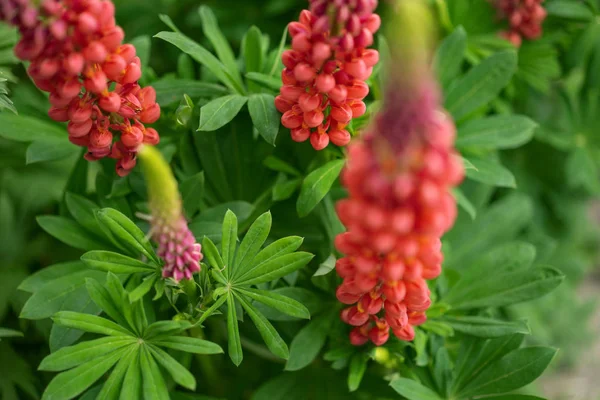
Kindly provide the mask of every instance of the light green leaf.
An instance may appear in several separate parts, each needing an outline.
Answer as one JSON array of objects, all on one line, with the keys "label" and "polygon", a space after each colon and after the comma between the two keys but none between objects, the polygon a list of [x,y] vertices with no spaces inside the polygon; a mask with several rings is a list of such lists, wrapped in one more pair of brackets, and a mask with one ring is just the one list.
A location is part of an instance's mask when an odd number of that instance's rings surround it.
[{"label": "light green leaf", "polygon": [[142,374],[140,368],[140,360],[141,354],[143,350],[138,347],[134,357],[131,361],[127,370],[124,380],[127,384],[122,386],[120,397],[119,399],[122,400],[138,399],[141,398],[142,390]]},{"label": "light green leaf", "polygon": [[133,303],[143,298],[143,296],[147,294],[152,288],[156,282],[160,279],[159,273],[153,273],[152,275],[146,276],[138,286],[129,293],[129,300]]},{"label": "light green leaf", "polygon": [[157,102],[161,107],[171,106],[179,103],[185,94],[194,99],[203,98],[212,98],[222,96],[228,94],[229,90],[223,86],[217,84],[185,79],[164,78],[152,83],[152,85],[155,89]]},{"label": "light green leaf", "polygon": [[516,350],[508,354],[504,357],[492,363],[478,376],[466,385],[460,393],[461,397],[470,397],[481,394],[499,394],[511,391],[522,387],[532,382],[542,374],[557,353],[557,349],[539,346],[535,346]]},{"label": "light green leaf", "polygon": [[225,215],[222,228],[222,236],[221,251],[223,259],[226,277],[230,277],[232,274],[232,269],[235,264],[236,249],[238,237],[237,238],[238,223],[236,215],[230,210],[228,210]]},{"label": "light green leaf", "polygon": [[436,52],[433,64],[439,80],[445,88],[448,86],[452,79],[455,79],[459,72],[464,59],[464,55],[467,48],[467,36],[466,32],[462,26],[459,26],[449,35],[443,40]]},{"label": "light green leaf", "polygon": [[37,140],[31,143],[28,147],[26,153],[26,164],[28,165],[41,162],[46,162],[60,160],[71,156],[79,152],[78,148],[68,141],[67,137],[63,138],[64,139],[57,138]]},{"label": "light green leaf", "polygon": [[414,380],[405,378],[397,378],[389,384],[396,392],[404,397],[409,400],[442,400],[442,398],[435,392],[429,388],[424,386],[418,382]]},{"label": "light green leaf", "polygon": [[87,332],[113,336],[134,336],[130,331],[119,325],[107,319],[92,315],[67,311],[62,311],[55,314],[52,318],[55,323],[67,327],[81,330]]},{"label": "light green leaf", "polygon": [[44,371],[60,371],[72,368],[102,356],[118,350],[128,345],[135,343],[136,339],[130,336],[110,336],[88,341],[86,341],[75,345],[63,348],[49,355],[43,359],[38,369]]},{"label": "light green leaf", "polygon": [[252,320],[268,348],[276,355],[284,359],[289,358],[289,351],[286,344],[269,321],[245,299],[243,295],[236,295],[236,296],[245,310]]},{"label": "light green leaf", "polygon": [[318,203],[324,198],[339,175],[345,163],[345,160],[335,160],[326,164],[312,172],[304,179],[299,197],[297,203],[297,211],[299,216],[303,217],[309,214]]},{"label": "light green leaf", "polygon": [[223,353],[222,347],[212,342],[193,337],[183,336],[170,336],[157,341],[151,340],[152,343],[158,346],[194,354],[218,354]]},{"label": "light green leaf", "polygon": [[232,293],[228,292],[227,297],[227,318],[228,340],[228,353],[233,363],[238,367],[241,363],[243,358],[237,317],[235,307],[235,301]]},{"label": "light green leaf", "polygon": [[467,169],[466,174],[469,178],[479,182],[495,186],[511,188],[516,188],[516,183],[515,178],[512,173],[498,162],[484,159],[477,159],[471,158],[470,161],[475,168],[476,169]]},{"label": "light green leaf", "polygon": [[191,323],[187,321],[183,320],[166,320],[155,322],[148,326],[144,333],[144,340],[161,340],[166,337],[178,334],[192,327]]},{"label": "light green leaf", "polygon": [[297,301],[286,296],[281,295],[271,291],[252,289],[237,288],[236,290],[242,294],[252,299],[264,304],[285,314],[298,318],[308,319],[310,318],[310,314],[307,308],[302,304]]},{"label": "light green leaf", "polygon": [[102,389],[95,399],[96,400],[113,400],[118,398],[122,386],[131,385],[133,383],[126,381],[126,385],[124,383],[125,376],[130,366],[138,356],[138,346],[132,346],[128,348],[127,352],[119,361],[103,386]]},{"label": "light green leaf", "polygon": [[167,353],[159,348],[150,344],[147,348],[159,364],[169,373],[176,383],[190,390],[194,391],[196,387],[196,381],[193,375],[183,366]]},{"label": "light green leaf", "polygon": [[451,191],[456,200],[458,205],[472,218],[470,219],[476,219],[476,211],[475,207],[459,188],[455,188]]},{"label": "light green leaf", "polygon": [[282,87],[282,82],[280,78],[275,77],[268,75],[256,72],[250,72],[244,75],[250,81],[258,83],[267,88],[273,90],[277,91]]},{"label": "light green leaf", "polygon": [[42,400],[58,400],[71,399],[82,393],[110,369],[123,355],[126,350],[116,351],[88,362],[68,371],[59,374],[49,383],[42,397]]},{"label": "light green leaf", "polygon": [[352,392],[356,391],[359,387],[364,375],[366,371],[367,365],[368,360],[365,354],[361,353],[356,353],[351,359],[349,369],[347,382],[349,391]]},{"label": "light green leaf", "polygon": [[[233,271],[231,274],[233,280],[238,276],[244,275],[252,265],[252,262],[257,255],[268,236],[271,228],[272,219],[270,211],[259,216],[251,226],[242,241],[237,251]],[[222,243],[225,244],[225,239]]]},{"label": "light green leaf", "polygon": [[92,201],[82,196],[68,192],[65,195],[65,201],[69,212],[75,220],[78,223],[93,234],[98,234],[100,226],[95,216],[95,210],[99,209],[98,205]]},{"label": "light green leaf", "polygon": [[170,399],[167,387],[160,370],[146,346],[142,346],[140,354],[140,368],[142,372],[143,382],[143,389],[144,399],[163,400],[168,400]]},{"label": "light green leaf", "polygon": [[247,273],[238,280],[237,283],[243,285],[252,285],[271,281],[289,274],[306,265],[314,257],[312,254],[304,252],[296,252],[273,258],[261,264]]},{"label": "light green leaf", "polygon": [[200,121],[198,131],[214,131],[226,125],[234,119],[248,100],[247,97],[236,94],[233,95],[223,96],[209,102],[200,109]]},{"label": "light green leaf", "polygon": [[66,131],[63,127],[30,116],[23,116],[2,112],[0,115],[0,137],[11,140],[21,142],[28,142],[46,139],[65,139],[68,135]]},{"label": "light green leaf", "polygon": [[255,26],[251,26],[244,36],[243,45],[243,55],[245,60],[246,72],[258,72],[262,70],[263,59],[262,38],[262,34],[259,28]]}]

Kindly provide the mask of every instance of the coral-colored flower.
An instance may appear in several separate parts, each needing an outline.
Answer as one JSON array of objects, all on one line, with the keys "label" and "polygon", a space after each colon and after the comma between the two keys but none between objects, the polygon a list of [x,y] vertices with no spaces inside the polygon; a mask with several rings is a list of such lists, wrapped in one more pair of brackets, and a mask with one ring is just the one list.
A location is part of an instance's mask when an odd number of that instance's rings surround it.
[{"label": "coral-colored flower", "polygon": [[509,25],[509,29],[501,33],[501,35],[518,47],[521,45],[523,38],[531,40],[539,38],[542,34],[542,24],[548,14],[542,5],[545,0],[494,0],[494,4],[498,11],[500,18],[508,20]]},{"label": "coral-colored flower", "polygon": [[[339,301],[350,306],[341,312],[341,320],[355,327],[350,334],[351,344],[362,345],[369,340],[379,347],[388,340],[390,329],[400,340],[412,340],[415,334],[414,327],[427,321],[425,313],[431,303],[427,280],[436,278],[440,274],[443,259],[440,237],[452,227],[457,214],[456,203],[449,190],[460,183],[464,176],[462,161],[453,147],[455,130],[452,120],[441,110],[439,90],[429,69],[428,58],[422,54],[429,51],[418,46],[424,24],[415,22],[405,27],[405,42],[397,43],[391,54],[395,58],[386,89],[383,108],[359,140],[349,144],[347,165],[342,172],[341,181],[350,194],[348,198],[339,201],[336,205],[337,214],[347,230],[335,238],[335,247],[346,256],[336,262],[336,271],[343,281],[335,293]],[[404,19],[420,14],[422,3],[404,1]],[[364,92],[364,87],[357,85],[348,88],[348,93]]]},{"label": "coral-colored flower", "polygon": [[70,123],[67,128],[70,141],[77,145],[87,147],[86,160],[96,160],[106,157],[117,158],[116,170],[119,175],[126,176],[135,165],[137,151],[140,143],[155,144],[159,141],[158,132],[143,125],[157,121],[161,113],[153,87],[141,89],[137,82],[141,76],[140,62],[132,45],[122,44],[124,36],[123,30],[115,24],[113,3],[109,0],[42,0],[38,9],[28,0],[1,0],[0,5],[0,19],[19,27],[21,38],[15,49],[15,53],[20,59],[30,61],[28,73],[39,88],[50,93],[51,108],[48,113],[53,120]]},{"label": "coral-colored flower", "polygon": [[344,146],[350,141],[350,135],[345,128],[353,118],[357,118],[366,112],[366,107],[362,100],[369,94],[369,88],[364,82],[371,75],[374,65],[380,60],[377,50],[368,49],[373,43],[373,35],[380,27],[380,17],[373,13],[377,5],[377,0],[335,0],[311,0],[311,11],[303,10],[300,16],[300,21],[290,23],[288,28],[292,39],[292,49],[284,52],[281,58],[285,67],[282,73],[283,86],[275,100],[276,107],[283,115],[281,121],[284,126],[291,130],[293,140],[300,142],[310,139],[312,146],[317,150],[323,149],[331,142],[339,146]]},{"label": "coral-colored flower", "polygon": [[182,279],[192,279],[192,275],[201,269],[200,262],[203,258],[201,245],[196,240],[188,225],[183,213],[181,199],[176,181],[168,164],[164,159],[159,151],[152,147],[142,146],[139,151],[139,155],[142,165],[142,170],[147,183],[151,216],[148,218],[151,224],[151,232],[153,240],[158,244],[158,255],[163,259],[164,263],[162,274],[165,278],[172,278],[178,282]]}]

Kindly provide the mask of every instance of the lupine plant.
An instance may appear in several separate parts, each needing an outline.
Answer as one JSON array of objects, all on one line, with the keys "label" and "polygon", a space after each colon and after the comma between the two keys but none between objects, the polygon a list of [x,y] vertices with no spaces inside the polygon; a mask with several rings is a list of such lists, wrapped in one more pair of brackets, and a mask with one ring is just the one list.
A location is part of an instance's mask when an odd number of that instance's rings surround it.
[{"label": "lupine plant", "polygon": [[0,389],[0,399],[175,399],[280,399],[537,400],[546,398],[536,379],[575,362],[590,336],[585,324],[595,305],[582,303],[574,293],[597,258],[599,234],[589,219],[590,200],[600,195],[600,161],[596,127],[600,85],[597,19],[600,7],[594,0],[285,0],[261,1],[135,0],[0,0]]}]

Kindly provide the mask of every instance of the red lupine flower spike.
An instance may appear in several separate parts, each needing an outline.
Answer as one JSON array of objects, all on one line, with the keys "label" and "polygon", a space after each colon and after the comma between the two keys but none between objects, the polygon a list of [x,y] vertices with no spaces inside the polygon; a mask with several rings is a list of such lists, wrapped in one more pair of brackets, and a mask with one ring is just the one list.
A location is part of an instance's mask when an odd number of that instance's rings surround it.
[{"label": "red lupine flower spike", "polygon": [[[350,306],[341,313],[341,320],[355,327],[350,334],[350,342],[355,345],[365,344],[369,340],[379,347],[388,340],[390,329],[400,340],[412,340],[415,334],[414,327],[426,321],[426,311],[431,304],[430,293],[426,279],[433,279],[441,273],[442,254],[440,238],[452,225],[456,216],[456,204],[449,190],[463,179],[464,171],[457,154],[453,149],[455,129],[451,119],[441,110],[438,89],[429,70],[423,48],[414,44],[413,40],[423,40],[422,29],[428,24],[414,21],[403,25],[407,40],[392,52],[395,68],[404,75],[399,76],[391,74],[382,110],[360,140],[350,144],[348,150],[348,162],[341,176],[342,183],[348,191],[349,197],[336,203],[336,210],[347,231],[335,237],[335,247],[346,256],[336,262],[336,271],[343,281],[335,293],[339,301]],[[424,15],[420,3],[404,0],[399,12],[415,11],[409,17]],[[349,97],[366,91],[362,84],[347,86]],[[346,119],[344,107],[334,107],[331,113],[334,119]]]},{"label": "red lupine flower spike", "polygon": [[[158,133],[153,129],[147,134],[148,130],[142,125],[156,122],[160,116],[160,107],[156,102],[156,94],[151,87],[141,89],[137,82],[141,75],[140,61],[133,46],[121,43],[124,37],[123,29],[115,25],[114,6],[110,0],[43,0],[38,10],[29,0],[1,0],[0,5],[0,19],[17,26],[22,36],[14,51],[19,59],[31,61],[28,71],[34,81],[39,88],[50,93],[50,117],[56,121],[69,122],[67,129],[71,143],[89,148],[85,159],[93,161],[109,156],[117,159],[116,172],[123,177],[135,166],[138,147],[142,142],[156,145],[159,141]],[[109,119],[120,122],[112,124],[105,124]],[[114,83],[114,90],[108,90]]]},{"label": "red lupine flower spike", "polygon": [[275,100],[276,107],[283,115],[281,121],[284,126],[291,130],[292,140],[299,142],[309,140],[315,150],[322,150],[331,142],[338,146],[346,146],[350,140],[350,134],[345,128],[353,118],[357,118],[366,112],[366,106],[362,101],[369,93],[368,87],[364,82],[371,74],[374,66],[378,61],[378,54],[376,50],[366,49],[373,43],[373,35],[379,28],[379,18],[374,12],[377,5],[377,0],[310,0],[310,10],[302,11],[299,22],[291,22],[288,27],[292,42],[292,49],[282,53],[282,61],[285,67],[282,73],[283,86]]},{"label": "red lupine flower spike", "polygon": [[516,47],[520,47],[523,39],[534,40],[539,38],[542,34],[542,24],[548,14],[542,5],[545,0],[493,0],[493,3],[497,9],[499,17],[508,21],[509,27],[506,31],[501,32],[501,36],[513,43]]}]

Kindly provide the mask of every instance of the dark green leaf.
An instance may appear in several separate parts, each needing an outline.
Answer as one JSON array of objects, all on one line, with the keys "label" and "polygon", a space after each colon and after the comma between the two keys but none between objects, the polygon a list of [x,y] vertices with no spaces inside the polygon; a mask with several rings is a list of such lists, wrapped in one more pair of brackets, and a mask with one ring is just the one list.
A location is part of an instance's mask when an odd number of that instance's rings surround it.
[{"label": "dark green leaf", "polygon": [[183,181],[180,186],[180,190],[183,202],[184,209],[188,217],[192,217],[200,208],[203,199],[205,179],[204,178],[204,172],[200,172]]},{"label": "dark green leaf", "polygon": [[317,356],[324,345],[331,325],[333,321],[330,314],[326,313],[313,320],[303,327],[296,335],[292,341],[290,347],[290,355],[284,370],[293,371],[299,370],[310,364]]},{"label": "dark green leaf", "polygon": [[524,320],[514,321],[503,321],[485,317],[473,316],[462,316],[458,317],[445,316],[441,321],[448,323],[454,330],[474,336],[490,338],[498,337],[518,333],[529,334],[530,330],[528,324]]},{"label": "dark green leaf", "polygon": [[483,149],[507,149],[519,147],[530,141],[538,124],[526,117],[517,115],[498,115],[469,121],[459,127],[456,145],[458,148],[471,147],[475,147]]},{"label": "dark green leaf", "polygon": [[202,98],[211,98],[221,96],[228,94],[227,88],[217,84],[184,79],[178,79],[166,78],[153,82],[152,85],[156,91],[157,101],[161,107],[171,106],[181,101],[185,93],[193,99]]},{"label": "dark green leaf", "polygon": [[91,251],[84,254],[81,259],[88,267],[103,271],[110,272],[117,274],[147,273],[151,272],[155,272],[157,268],[136,259],[116,253],[107,251]]},{"label": "dark green leaf", "polygon": [[60,160],[71,156],[78,153],[78,149],[65,138],[63,139],[57,138],[38,140],[35,141],[28,146],[26,153],[26,165],[42,162],[46,162]]},{"label": "dark green leaf", "polygon": [[452,191],[457,203],[472,219],[476,219],[476,211],[475,207],[459,188],[454,188]]},{"label": "dark green leaf", "polygon": [[69,212],[78,223],[90,232],[94,234],[99,234],[99,225],[95,215],[95,211],[100,208],[97,204],[82,196],[68,192],[65,196],[65,201]]},{"label": "dark green leaf", "polygon": [[279,131],[280,123],[280,115],[274,104],[274,96],[262,93],[264,94],[254,94],[250,96],[248,103],[248,107],[253,124],[263,138],[270,144],[274,145]]},{"label": "dark green leaf", "polygon": [[463,61],[465,52],[467,48],[467,36],[466,32],[462,26],[459,26],[449,35],[442,42],[437,50],[434,60],[434,68],[440,81],[444,87],[448,87],[448,85],[458,74]]},{"label": "dark green leaf", "polygon": [[299,197],[297,203],[297,210],[300,217],[308,215],[313,209],[325,196],[329,191],[332,185],[340,173],[345,163],[345,160],[335,160],[328,163],[312,172],[304,179]]},{"label": "dark green leaf", "polygon": [[516,182],[512,173],[498,162],[482,159],[477,159],[471,158],[470,161],[476,169],[467,169],[466,174],[469,178],[479,182],[495,186],[512,188],[516,188]]},{"label": "dark green leaf", "polygon": [[256,72],[250,72],[245,75],[249,80],[260,84],[267,88],[278,91],[282,85],[281,79],[276,77]]},{"label": "dark green leaf", "polygon": [[77,223],[69,219],[58,216],[51,216],[38,216],[36,219],[38,223],[46,232],[72,247],[83,250],[93,250],[102,249],[106,247],[104,244],[85,230]]},{"label": "dark green leaf", "polygon": [[126,380],[126,385],[122,384],[124,383],[125,376],[128,370],[138,356],[137,346],[132,346],[128,348],[127,352],[120,360],[117,364],[107,380],[104,384],[100,393],[93,400],[112,400],[118,398],[122,386],[131,385],[132,383]]},{"label": "dark green leaf", "polygon": [[73,262],[68,262],[51,265],[40,270],[29,276],[19,284],[18,289],[31,293],[34,293],[39,290],[49,282],[77,272],[79,272],[85,269],[85,265],[79,261],[71,261]]},{"label": "dark green leaf", "polygon": [[[238,276],[242,276],[252,267],[252,263],[268,236],[271,228],[272,218],[270,212],[266,212],[257,218],[255,222],[252,224],[241,243],[237,251],[235,261],[231,275],[233,279]],[[225,246],[225,232],[224,234],[223,246]]]},{"label": "dark green leaf", "polygon": [[11,140],[21,142],[28,142],[46,139],[56,139],[60,140],[65,138],[66,132],[64,128],[54,124],[29,116],[21,116],[2,112],[0,115],[0,137]]},{"label": "dark green leaf", "polygon": [[53,321],[57,324],[87,332],[96,333],[104,335],[117,336],[134,336],[131,332],[123,327],[107,319],[92,315],[67,311],[60,311],[52,317]]},{"label": "dark green leaf", "polygon": [[264,262],[241,277],[237,282],[238,284],[247,285],[252,285],[271,281],[289,274],[306,265],[314,257],[312,254],[304,252],[298,252],[276,257]]},{"label": "dark green leaf", "polygon": [[259,28],[252,26],[247,32],[243,41],[244,46],[242,50],[245,61],[246,68],[246,72],[258,72],[262,70],[263,59],[262,38],[262,34]]},{"label": "dark green leaf", "polygon": [[567,19],[588,21],[594,18],[594,14],[589,7],[582,3],[565,0],[555,0],[544,6],[550,16],[558,17]]}]

